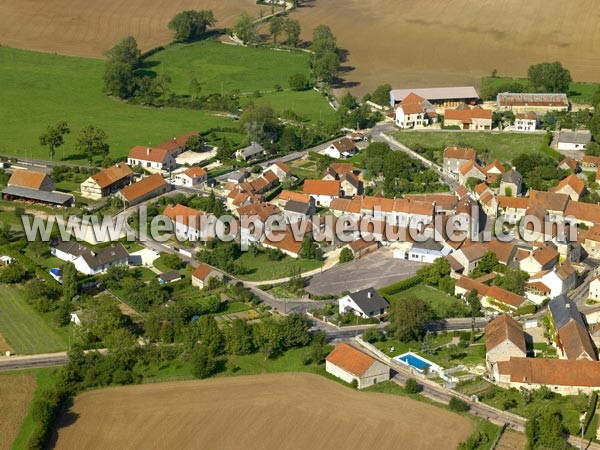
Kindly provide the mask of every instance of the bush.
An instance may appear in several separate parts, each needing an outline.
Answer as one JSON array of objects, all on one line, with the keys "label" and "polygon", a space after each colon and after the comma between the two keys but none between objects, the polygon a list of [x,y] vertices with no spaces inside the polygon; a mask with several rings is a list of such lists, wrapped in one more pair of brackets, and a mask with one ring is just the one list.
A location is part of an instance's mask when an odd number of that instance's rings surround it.
[{"label": "bush", "polygon": [[299,91],[305,90],[309,88],[309,83],[307,78],[304,74],[298,73],[290,76],[288,82],[292,90]]},{"label": "bush", "polygon": [[454,411],[461,412],[465,412],[469,410],[469,405],[464,401],[456,397],[452,397],[449,402],[449,408]]},{"label": "bush", "polygon": [[363,340],[369,343],[377,342],[383,340],[383,335],[381,331],[377,328],[369,328],[364,332],[363,336]]},{"label": "bush", "polygon": [[413,378],[409,378],[406,382],[406,383],[404,387],[406,393],[411,394],[417,394],[419,391],[419,385],[417,381]]},{"label": "bush", "polygon": [[344,263],[349,262],[354,260],[354,256],[352,252],[349,248],[346,247],[341,250],[339,257],[339,263]]},{"label": "bush", "polygon": [[594,416],[596,408],[598,397],[598,395],[596,391],[595,391],[591,394],[590,398],[583,425],[584,432],[585,430],[586,432]]},{"label": "bush", "polygon": [[383,295],[393,295],[397,293],[411,288],[420,284],[423,280],[422,276],[416,275],[412,277],[398,282],[385,287],[378,291]]}]

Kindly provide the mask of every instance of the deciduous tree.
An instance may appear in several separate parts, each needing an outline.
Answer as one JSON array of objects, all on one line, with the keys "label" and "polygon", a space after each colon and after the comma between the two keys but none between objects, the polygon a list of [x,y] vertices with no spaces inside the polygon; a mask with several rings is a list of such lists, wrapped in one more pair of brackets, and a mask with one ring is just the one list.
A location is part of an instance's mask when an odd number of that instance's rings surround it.
[{"label": "deciduous tree", "polygon": [[89,165],[92,165],[94,156],[99,155],[103,157],[107,156],[109,152],[109,146],[107,142],[107,135],[103,130],[93,125],[88,125],[81,129],[78,135],[75,147],[77,151],[83,154],[87,157]]},{"label": "deciduous tree", "polygon": [[60,121],[55,124],[48,126],[46,132],[40,136],[40,144],[48,147],[49,151],[49,155],[51,160],[54,158],[56,149],[64,144],[64,136],[70,133],[70,129],[66,121]]}]

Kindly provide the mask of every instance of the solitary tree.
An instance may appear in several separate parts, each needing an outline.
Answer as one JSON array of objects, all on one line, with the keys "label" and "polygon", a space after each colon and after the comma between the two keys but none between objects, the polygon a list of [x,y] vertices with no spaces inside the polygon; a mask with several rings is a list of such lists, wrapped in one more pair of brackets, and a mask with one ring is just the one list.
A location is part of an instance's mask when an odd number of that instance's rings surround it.
[{"label": "solitary tree", "polygon": [[123,39],[106,53],[110,61],[125,63],[135,69],[138,65],[141,58],[141,52],[138,47],[137,42],[133,36],[128,37]]},{"label": "solitary tree", "polygon": [[530,66],[528,70],[528,76],[531,82],[534,86],[543,88],[549,92],[560,92],[564,93],[568,92],[569,85],[572,81],[571,75],[568,69],[564,68],[560,62],[555,62],[549,63],[548,62]]},{"label": "solitary tree", "polygon": [[75,147],[77,151],[87,156],[88,164],[92,165],[93,157],[99,155],[106,157],[109,152],[109,146],[107,142],[107,135],[103,130],[93,125],[88,125],[81,129],[78,136]]},{"label": "solitary tree", "polygon": [[403,342],[407,342],[413,340],[419,340],[423,337],[424,327],[427,321],[431,319],[432,315],[428,305],[421,299],[415,297],[393,303],[390,309],[389,320],[391,330],[397,339]]},{"label": "solitary tree", "polygon": [[55,154],[56,149],[64,144],[64,136],[70,133],[70,129],[66,121],[61,121],[53,125],[48,126],[46,132],[40,136],[40,144],[48,147],[50,159],[53,159]]},{"label": "solitary tree", "polygon": [[278,36],[282,33],[284,24],[284,19],[279,16],[275,16],[277,17],[274,17],[270,20],[269,29],[271,36],[272,34],[274,45],[275,43],[276,45]]},{"label": "solitary tree", "polygon": [[200,93],[202,89],[200,84],[196,78],[195,77],[190,80],[189,89],[192,98],[197,99],[200,95]]}]

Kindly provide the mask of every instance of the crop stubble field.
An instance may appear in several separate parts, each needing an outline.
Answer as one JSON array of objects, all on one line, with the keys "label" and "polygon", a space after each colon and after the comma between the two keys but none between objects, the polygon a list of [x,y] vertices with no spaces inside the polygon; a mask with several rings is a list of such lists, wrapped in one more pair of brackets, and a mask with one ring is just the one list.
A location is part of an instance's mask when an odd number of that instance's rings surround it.
[{"label": "crop stubble field", "polygon": [[62,422],[65,426],[58,429],[57,449],[88,449],[121,448],[126,444],[129,449],[178,448],[183,449],[204,446],[226,449],[266,448],[295,449],[341,448],[350,449],[378,448],[453,449],[470,435],[474,426],[469,419],[418,401],[394,395],[357,392],[317,375],[293,373],[283,373],[113,388],[88,392],[78,396]]},{"label": "crop stubble field", "polygon": [[[488,75],[496,68],[502,76],[524,76],[529,65],[544,61],[559,60],[570,69],[576,81],[596,81],[600,70],[600,55],[597,44],[600,40],[600,3],[595,0],[533,0],[526,2],[515,0],[439,0],[432,2],[414,2],[407,0],[305,0],[302,7],[291,14],[301,21],[304,39],[310,39],[313,27],[322,23],[330,25],[338,38],[338,46],[349,51],[349,59],[344,65],[355,69],[343,74],[356,93],[361,94],[384,82],[389,82],[395,86],[417,86],[478,83],[481,76]],[[79,0],[22,0],[18,1],[0,0],[0,45],[79,56],[99,57],[119,39],[129,34],[135,35],[144,50],[169,42],[172,35],[166,25],[176,12],[186,9],[212,8],[219,22],[218,27],[231,26],[242,9],[258,16],[260,10],[267,14],[271,8],[257,6],[253,0],[180,0],[172,2],[164,0],[105,0],[94,2]]]},{"label": "crop stubble field", "polygon": [[18,373],[14,374],[0,374],[0,450],[10,449],[13,441],[17,435],[28,410],[28,406],[33,397],[36,386],[36,379],[34,374],[30,373]]}]

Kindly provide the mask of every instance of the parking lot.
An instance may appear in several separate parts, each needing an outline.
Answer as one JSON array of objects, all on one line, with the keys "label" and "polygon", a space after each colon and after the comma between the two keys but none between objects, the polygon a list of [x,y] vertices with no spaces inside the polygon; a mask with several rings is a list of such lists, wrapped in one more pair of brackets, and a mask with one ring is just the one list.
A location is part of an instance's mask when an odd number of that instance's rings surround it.
[{"label": "parking lot", "polygon": [[306,290],[313,294],[318,295],[332,294],[337,295],[344,291],[355,291],[370,287],[380,288],[413,276],[423,263],[394,259],[392,249],[382,248],[377,251],[366,256],[362,259],[335,267],[323,273],[310,277],[307,282]]}]

